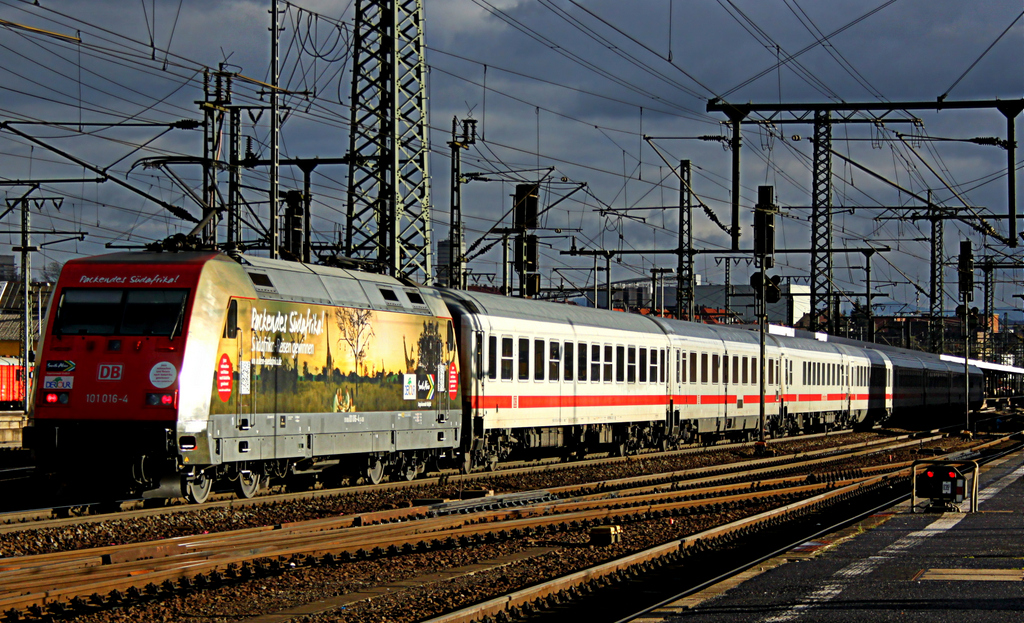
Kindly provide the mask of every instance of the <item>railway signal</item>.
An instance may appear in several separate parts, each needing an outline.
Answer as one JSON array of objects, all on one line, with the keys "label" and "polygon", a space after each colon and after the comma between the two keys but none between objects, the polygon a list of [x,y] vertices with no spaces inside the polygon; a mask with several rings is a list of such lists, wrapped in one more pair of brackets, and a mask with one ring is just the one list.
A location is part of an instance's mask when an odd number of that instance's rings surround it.
[{"label": "railway signal", "polygon": [[760,299],[763,291],[765,302],[771,304],[778,303],[781,299],[780,275],[774,275],[768,276],[762,271],[751,274],[750,284],[754,291],[755,297]]},{"label": "railway signal", "polygon": [[774,203],[774,186],[758,186],[758,202],[754,210],[754,248],[755,256],[763,259],[762,268],[770,268],[774,267],[775,241],[775,216],[778,210]]},{"label": "railway signal", "polygon": [[960,243],[960,252],[958,264],[959,290],[964,303],[970,303],[973,299],[973,293],[974,283],[973,279],[974,263],[970,240],[962,240]]}]

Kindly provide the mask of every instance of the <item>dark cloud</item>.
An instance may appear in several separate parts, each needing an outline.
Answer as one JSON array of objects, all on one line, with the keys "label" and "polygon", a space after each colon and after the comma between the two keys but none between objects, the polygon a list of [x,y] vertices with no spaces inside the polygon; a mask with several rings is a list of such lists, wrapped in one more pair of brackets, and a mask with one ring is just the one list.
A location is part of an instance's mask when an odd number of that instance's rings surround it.
[{"label": "dark cloud", "polygon": [[[675,246],[676,211],[631,213],[645,222],[598,213],[597,208],[675,205],[679,193],[668,167],[685,158],[695,163],[694,188],[724,221],[729,219],[730,154],[717,143],[691,137],[724,135],[722,115],[705,113],[706,99],[730,91],[729,101],[785,102],[932,100],[946,92],[1022,10],[1019,2],[966,3],[950,0],[916,0],[822,3],[792,0],[699,2],[678,0],[601,1],[566,0],[437,0],[425,3],[428,53],[435,239],[447,235],[449,174],[448,141],[453,116],[478,118],[483,141],[464,153],[467,171],[555,167],[553,176],[587,184],[588,189],[559,205],[547,218],[567,236],[548,239],[547,266],[592,264],[558,254],[575,234],[578,244],[627,249]],[[0,18],[69,35],[82,32],[84,47],[10,29],[0,30],[3,79],[0,104],[5,119],[108,120],[118,115],[159,122],[201,117],[195,102],[202,99],[202,70],[228,61],[230,70],[267,81],[269,2],[258,0],[215,2],[157,2],[154,22],[151,2],[44,0],[42,8],[13,0],[0,3]],[[998,112],[919,111],[923,128],[891,122],[883,132],[864,124],[834,127],[836,150],[919,194],[931,191],[950,206],[961,204],[927,166],[957,187],[965,202],[1006,213],[1005,152],[997,148],[946,142],[892,143],[893,132],[951,138],[1006,135],[1005,120]],[[281,78],[288,88],[317,95],[285,98],[290,112],[281,135],[285,157],[340,156],[348,150],[348,72],[341,69],[350,31],[332,30],[332,20],[352,20],[352,1],[307,0],[285,11]],[[776,127],[774,135],[746,128],[743,167],[744,245],[749,238],[749,212],[759,184],[774,184],[781,203],[791,207],[779,237],[792,247],[809,245],[810,143],[811,126]],[[75,208],[36,219],[61,230],[76,225],[91,230],[90,243],[49,248],[48,258],[102,252],[106,241],[146,240],[189,229],[158,207],[108,184],[62,188]],[[124,128],[84,138],[70,131],[37,128],[31,131],[98,165],[125,176],[136,159],[167,154],[201,154],[202,133],[175,130],[153,141],[160,130]],[[949,99],[1020,98],[1024,92],[1024,22],[1020,22],[949,92]],[[837,215],[836,246],[892,239],[888,260],[912,277],[924,279],[928,249],[917,241],[927,224],[874,221],[872,212]],[[465,186],[465,213],[471,242],[507,211],[514,182],[536,174],[522,173],[497,182],[474,182]],[[320,241],[329,242],[344,219],[347,170],[326,166],[314,173],[315,225]],[[5,178],[82,175],[82,169],[0,133]],[[836,160],[835,204],[855,206],[912,204],[907,196]],[[148,191],[198,214],[198,208],[159,171],[136,168],[128,178]],[[672,257],[629,256],[612,276],[646,275],[653,265],[673,265]],[[242,123],[257,155],[268,154],[266,117]],[[727,237],[701,214],[693,220],[702,245],[727,245]],[[854,289],[860,257],[836,257],[838,285]],[[236,82],[235,102],[261,105],[261,85]],[[954,253],[960,235],[983,241],[965,225],[948,224],[946,256]],[[502,257],[496,249],[472,266],[479,273],[498,271]],[[807,275],[807,258],[787,257],[781,271],[792,276]],[[881,5],[882,9],[816,47],[817,37],[840,29]],[[999,285],[997,307],[1013,307],[1013,285]],[[706,280],[721,281],[722,268],[711,261],[702,267]],[[912,287],[894,288],[898,302],[915,304]],[[265,170],[247,173],[248,186],[266,186]],[[283,188],[298,187],[298,172],[285,168]],[[901,281],[898,272],[876,259],[879,275]],[[265,198],[250,190],[254,212],[266,214]],[[776,60],[810,47],[794,61],[774,70]],[[198,187],[198,170],[186,167],[179,174]],[[116,61],[93,45],[120,52]],[[645,145],[640,134],[664,137]],[[566,190],[552,187],[551,201]],[[733,274],[745,282],[744,266]]]}]

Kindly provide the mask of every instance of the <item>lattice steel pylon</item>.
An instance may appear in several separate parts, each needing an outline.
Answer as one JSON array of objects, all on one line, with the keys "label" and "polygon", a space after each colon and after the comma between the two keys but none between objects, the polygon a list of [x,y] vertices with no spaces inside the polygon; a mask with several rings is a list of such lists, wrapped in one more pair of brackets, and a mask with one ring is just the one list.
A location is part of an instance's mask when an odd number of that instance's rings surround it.
[{"label": "lattice steel pylon", "polygon": [[357,0],[350,125],[350,155],[353,160],[349,170],[347,221],[343,249],[347,257],[374,261],[379,272],[398,277],[414,277],[428,285],[432,280],[430,201],[428,164],[429,146],[425,84],[425,69],[422,0]]},{"label": "lattice steel pylon", "polygon": [[942,353],[944,349],[944,311],[943,306],[944,292],[943,232],[944,228],[942,216],[936,208],[930,208],[931,223],[930,268],[931,272],[929,304],[929,350],[934,353]]},{"label": "lattice steel pylon", "polygon": [[679,236],[677,260],[677,318],[684,318],[689,321],[694,321],[694,277],[692,243],[692,205],[691,164],[689,160],[682,160],[680,164],[680,195]]},{"label": "lattice steel pylon", "polygon": [[810,325],[811,332],[821,330],[819,319],[822,315],[826,317],[826,330],[833,333],[834,321],[832,310],[832,256],[831,153],[831,116],[828,110],[815,110],[814,115],[814,137],[813,150],[812,211]]}]

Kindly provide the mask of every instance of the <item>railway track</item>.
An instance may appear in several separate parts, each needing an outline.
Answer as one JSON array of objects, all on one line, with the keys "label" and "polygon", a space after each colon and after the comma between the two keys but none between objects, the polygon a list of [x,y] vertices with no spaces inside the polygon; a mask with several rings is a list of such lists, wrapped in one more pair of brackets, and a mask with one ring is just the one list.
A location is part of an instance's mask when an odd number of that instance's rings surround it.
[{"label": "railway track", "polygon": [[[938,443],[940,435],[928,440],[899,439],[740,462],[732,466],[706,466],[653,475],[632,476],[457,502],[431,500],[409,507],[274,524],[241,530],[0,560],[0,608],[9,618],[82,615],[96,611],[108,616],[127,604],[185,601],[228,586],[237,588],[253,578],[281,580],[308,575],[359,576],[360,567],[385,568],[378,579],[442,565],[449,581],[459,584],[482,578],[484,586],[460,591],[475,603],[477,619],[496,607],[520,609],[602,578],[653,565],[653,560],[680,559],[740,534],[778,523],[780,516],[805,513],[905,479],[909,465],[925,443]],[[361,609],[379,613],[374,600],[356,599],[358,590],[324,599],[304,598],[306,610],[327,612],[359,602]],[[540,588],[510,590],[520,577],[565,566],[558,575],[562,583]],[[624,533],[619,545],[591,546],[588,541],[591,529],[610,538],[616,526]],[[435,582],[422,581],[422,590],[449,594]],[[497,574],[507,580],[489,584],[485,578]],[[488,590],[507,595],[488,600]],[[947,438],[940,450],[950,450],[954,445]]]},{"label": "railway track", "polygon": [[[626,457],[612,457],[604,455],[568,463],[560,460],[502,463],[497,470],[461,475],[452,469],[437,476],[409,481],[386,482],[378,485],[357,485],[339,488],[329,488],[289,493],[283,491],[283,487],[273,487],[271,491],[265,490],[252,499],[239,499],[232,494],[211,495],[211,500],[202,506],[190,505],[181,500],[160,508],[146,508],[143,500],[125,500],[119,506],[117,516],[130,518],[170,513],[192,512],[199,508],[243,508],[273,501],[288,502],[296,500],[325,498],[347,493],[360,494],[376,491],[393,491],[422,489],[453,482],[471,486],[475,483],[487,483],[496,479],[538,472],[571,471],[592,467],[700,455],[720,456],[724,453],[751,451],[752,443],[735,443],[710,446],[693,446],[677,450],[645,453]],[[71,523],[104,521],[113,512],[97,501],[69,506],[44,506],[0,512],[0,532],[29,523],[42,527]],[[836,432],[770,440],[768,446],[782,448],[840,444],[853,433],[849,431]],[[14,478],[21,478],[31,473],[31,468],[23,468],[11,473]],[[862,434],[857,437],[866,438],[872,435]],[[418,497],[431,497],[426,493]],[[737,460],[729,457],[721,460]]]}]

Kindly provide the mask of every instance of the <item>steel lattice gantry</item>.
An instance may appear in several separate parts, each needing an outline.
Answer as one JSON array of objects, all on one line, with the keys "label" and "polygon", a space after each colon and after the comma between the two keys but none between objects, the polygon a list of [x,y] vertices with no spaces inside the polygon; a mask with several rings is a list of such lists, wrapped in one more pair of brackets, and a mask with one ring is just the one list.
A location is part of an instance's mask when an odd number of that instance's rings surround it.
[{"label": "steel lattice gantry", "polygon": [[349,190],[344,250],[347,257],[374,261],[379,271],[394,276],[416,276],[417,280],[429,284],[432,279],[430,205],[428,161],[429,145],[426,100],[422,0],[357,0],[351,105]]},{"label": "steel lattice gantry", "polygon": [[819,320],[823,315],[826,319],[825,329],[832,334],[834,328],[832,274],[832,236],[831,173],[832,158],[831,153],[831,116],[829,110],[815,110],[814,115],[814,134],[813,153],[811,263],[811,294],[810,309],[811,331],[821,331]]}]

